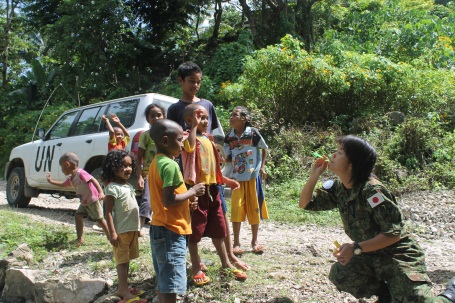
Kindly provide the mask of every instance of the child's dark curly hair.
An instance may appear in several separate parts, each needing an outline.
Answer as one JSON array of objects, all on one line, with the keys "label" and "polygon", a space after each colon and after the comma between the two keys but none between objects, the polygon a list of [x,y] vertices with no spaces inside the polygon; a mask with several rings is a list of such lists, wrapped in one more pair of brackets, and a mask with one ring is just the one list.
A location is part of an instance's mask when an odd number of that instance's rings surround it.
[{"label": "child's dark curly hair", "polygon": [[111,182],[115,180],[116,176],[117,170],[125,164],[123,159],[127,156],[131,157],[132,161],[132,173],[134,177],[136,169],[135,162],[135,156],[130,153],[124,150],[113,150],[108,153],[104,161],[103,161],[101,177],[103,181],[107,182]]}]

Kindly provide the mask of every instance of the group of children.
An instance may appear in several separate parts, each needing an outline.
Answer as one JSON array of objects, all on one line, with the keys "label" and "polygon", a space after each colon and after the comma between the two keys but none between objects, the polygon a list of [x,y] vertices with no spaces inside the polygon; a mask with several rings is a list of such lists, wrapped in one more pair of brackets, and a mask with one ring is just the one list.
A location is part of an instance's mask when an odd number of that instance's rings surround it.
[{"label": "group of children", "polygon": [[[129,287],[127,282],[129,261],[139,256],[138,237],[143,236],[142,229],[145,223],[150,223],[150,241],[153,264],[156,275],[159,302],[176,302],[178,294],[186,293],[187,282],[186,267],[186,251],[189,251],[193,281],[197,285],[209,284],[210,278],[203,273],[207,268],[200,258],[197,245],[204,236],[211,238],[221,262],[221,274],[232,274],[240,282],[247,278],[245,271],[251,268],[237,257],[242,253],[239,237],[241,224],[247,217],[252,229],[252,252],[263,253],[264,247],[258,243],[259,220],[269,218],[260,179],[266,175],[264,170],[267,146],[257,129],[250,127],[251,115],[245,107],[235,107],[230,118],[231,131],[225,138],[226,159],[221,158],[211,136],[212,130],[220,127],[213,104],[207,100],[196,97],[202,78],[200,67],[191,62],[185,62],[178,68],[178,79],[182,89],[182,98],[170,106],[166,115],[165,109],[155,103],[146,107],[145,116],[150,125],[150,130],[141,134],[136,158],[124,150],[130,140],[129,134],[116,115],[111,115],[111,119],[119,126],[113,128],[106,116],[102,117],[109,131],[108,153],[103,164],[102,180],[107,183],[103,191],[98,181],[78,166],[77,154],[67,153],[60,158],[61,171],[70,178],[60,183],[47,177],[50,183],[61,186],[73,186],[82,203],[76,213],[77,245],[83,244],[83,217],[87,215],[96,220],[107,236],[113,247],[118,276],[118,289],[116,294],[124,299],[120,302],[147,302],[139,297],[144,292]],[[223,184],[233,189],[231,213],[234,241],[231,245],[227,208],[223,193]],[[220,166],[221,162],[232,162],[233,170],[232,179],[222,175]],[[137,189],[142,190],[141,200],[136,202],[135,189],[127,180],[135,173],[138,180]],[[101,202],[104,198],[104,218]]]},{"label": "group of children", "polygon": [[[221,262],[221,274],[232,273],[237,280],[246,280],[249,266],[236,257],[242,253],[239,235],[242,222],[247,218],[252,230],[251,248],[254,253],[263,253],[264,247],[258,243],[259,220],[269,218],[260,179],[266,176],[265,168],[267,145],[257,129],[250,126],[251,114],[243,105],[233,108],[229,121],[232,129],[224,138],[225,159],[221,158],[211,136],[212,130],[220,127],[212,102],[196,97],[202,78],[201,70],[195,63],[185,62],[179,68],[178,80],[182,88],[182,99],[168,108],[167,117],[163,108],[155,104],[149,105],[144,113],[151,129],[141,135],[136,158],[124,150],[130,139],[129,134],[116,115],[110,115],[118,127],[112,127],[107,117],[102,117],[109,130],[109,151],[103,164],[102,179],[106,186],[103,191],[98,181],[78,166],[78,156],[73,153],[66,153],[59,159],[62,172],[70,177],[65,182],[53,181],[48,173],[47,178],[50,183],[60,186],[73,186],[81,203],[76,212],[77,245],[83,245],[83,217],[87,215],[96,220],[105,233],[113,247],[118,277],[118,289],[115,294],[123,298],[121,303],[147,303],[140,297],[144,291],[128,287],[129,261],[139,256],[138,237],[143,236],[140,229],[149,221],[152,258],[157,282],[158,299],[160,303],[177,302],[177,294],[185,294],[187,289],[186,252],[189,251],[193,281],[197,285],[207,284],[211,279],[203,273],[207,269],[200,257],[197,245],[203,237],[210,237]],[[332,265],[329,278],[340,291],[349,292],[357,298],[377,296],[379,302],[455,302],[455,278],[450,280],[445,291],[435,298],[432,294],[424,263],[424,253],[411,237],[403,231],[403,218],[394,197],[372,174],[377,152],[365,141],[353,135],[339,138],[337,151],[331,157],[321,156],[313,165],[308,179],[301,192],[299,207],[311,210],[324,210],[338,208],[348,236],[356,242],[342,244],[333,252],[338,261]],[[232,189],[231,214],[234,240],[231,246],[227,208],[223,193],[223,184]],[[327,169],[336,174],[338,179],[324,182],[322,188],[314,190],[319,177]],[[136,200],[135,189],[128,181],[135,172],[138,179],[137,188],[143,191],[140,202]],[[233,169],[230,178],[223,175],[220,168],[221,162],[231,162]],[[357,219],[359,213],[363,214],[362,220]],[[103,198],[105,210],[104,219],[102,203]]]}]

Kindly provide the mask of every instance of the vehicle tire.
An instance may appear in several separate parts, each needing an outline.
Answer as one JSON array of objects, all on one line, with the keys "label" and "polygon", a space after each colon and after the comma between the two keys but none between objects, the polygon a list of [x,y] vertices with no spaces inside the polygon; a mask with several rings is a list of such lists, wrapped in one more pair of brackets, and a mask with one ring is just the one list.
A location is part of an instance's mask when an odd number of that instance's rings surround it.
[{"label": "vehicle tire", "polygon": [[25,197],[25,189],[26,181],[25,177],[24,168],[20,167],[15,167],[11,172],[8,178],[7,183],[7,187],[6,191],[8,204],[12,207],[16,207],[23,208],[27,207],[32,197]]}]

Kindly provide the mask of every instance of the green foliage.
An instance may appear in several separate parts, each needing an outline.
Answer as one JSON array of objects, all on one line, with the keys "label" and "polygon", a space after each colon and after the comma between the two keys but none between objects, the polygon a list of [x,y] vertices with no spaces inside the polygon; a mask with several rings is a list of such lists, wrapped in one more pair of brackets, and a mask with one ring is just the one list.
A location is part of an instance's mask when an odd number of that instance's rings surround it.
[{"label": "green foliage", "polygon": [[233,42],[220,45],[214,53],[210,61],[204,66],[204,73],[210,76],[216,83],[220,84],[223,82],[229,81],[234,82],[242,74],[245,57],[253,52],[253,47],[250,40],[246,40],[247,45],[237,42]]},{"label": "green foliage", "polygon": [[68,240],[69,238],[69,234],[68,230],[54,230],[48,229],[44,234],[44,239],[43,244],[44,248],[48,251],[57,251],[64,248],[68,246],[69,242]]},{"label": "green foliage", "polygon": [[272,129],[266,126],[262,133],[270,148],[266,168],[268,175],[268,182],[276,184],[297,178],[301,178],[310,168],[314,160],[313,152],[317,151],[322,154],[331,154],[331,147],[335,143],[335,138],[339,132],[335,131],[327,131],[319,130],[312,126],[308,125],[303,128],[288,127],[283,125],[276,129],[272,125]]},{"label": "green foliage", "polygon": [[348,122],[355,118],[375,114],[383,114],[391,110],[397,110],[417,116],[428,111],[447,113],[447,108],[455,105],[455,78],[450,70],[419,69],[404,63],[394,63],[386,58],[370,54],[359,54],[355,52],[343,50],[344,46],[337,41],[333,41],[324,46],[324,54],[320,53],[309,54],[303,49],[301,42],[289,36],[282,38],[282,43],[256,51],[247,59],[244,72],[237,82],[227,85],[222,91],[222,96],[229,102],[246,105],[262,112],[266,119],[276,122],[282,119],[287,123],[300,126],[311,121],[322,126],[327,126],[343,117],[344,121]]},{"label": "green foliage", "polygon": [[437,5],[432,1],[427,0],[419,1],[406,1],[391,0],[387,1],[353,1],[337,27],[326,31],[323,39],[328,42],[335,40],[339,40],[351,50],[361,53],[377,54],[388,58],[395,62],[413,62],[426,67],[445,68],[453,67],[455,54],[453,41],[449,40],[455,30],[455,7],[452,3],[445,6]]}]

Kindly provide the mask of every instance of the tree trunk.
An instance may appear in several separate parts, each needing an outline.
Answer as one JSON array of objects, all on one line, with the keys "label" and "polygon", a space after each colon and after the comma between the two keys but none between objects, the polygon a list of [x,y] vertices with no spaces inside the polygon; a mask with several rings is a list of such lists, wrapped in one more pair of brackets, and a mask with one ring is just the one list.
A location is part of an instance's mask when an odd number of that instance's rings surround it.
[{"label": "tree trunk", "polygon": [[247,17],[250,28],[253,38],[253,43],[256,48],[260,48],[261,46],[261,41],[258,36],[257,31],[255,18],[249,6],[248,5],[246,0],[239,0],[240,3],[242,7],[243,13]]},{"label": "tree trunk", "polygon": [[2,71],[2,88],[6,88],[8,81],[7,77],[8,67],[8,62],[9,56],[8,58],[9,50],[9,31],[10,33],[12,21],[15,15],[15,10],[18,4],[19,3],[13,0],[6,0],[6,21],[4,27],[4,33],[5,37],[4,44],[2,59],[3,66]]},{"label": "tree trunk", "polygon": [[215,11],[213,16],[214,20],[214,27],[212,35],[208,42],[208,46],[211,47],[216,47],[218,44],[219,30],[221,22],[222,12],[223,11],[222,4],[222,0],[215,0]]},{"label": "tree trunk", "polygon": [[321,0],[299,0],[297,4],[297,13],[300,15],[298,27],[301,29],[297,30],[302,37],[304,41],[305,46],[305,50],[310,54],[313,43],[314,44],[313,21],[313,16],[311,10],[314,3]]}]

